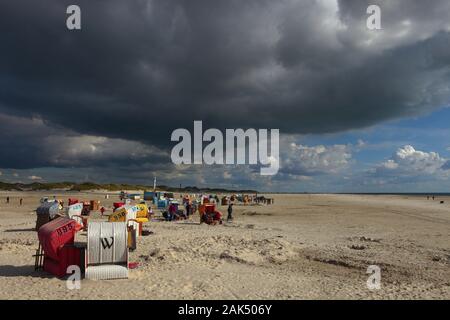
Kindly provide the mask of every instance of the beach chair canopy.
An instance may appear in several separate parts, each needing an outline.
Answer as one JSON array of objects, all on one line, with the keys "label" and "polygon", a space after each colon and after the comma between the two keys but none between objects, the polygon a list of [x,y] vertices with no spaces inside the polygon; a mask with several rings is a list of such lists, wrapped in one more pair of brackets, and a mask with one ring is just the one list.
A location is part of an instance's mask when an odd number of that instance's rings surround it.
[{"label": "beach chair canopy", "polygon": [[44,202],[36,209],[36,213],[39,215],[44,215],[48,214],[51,219],[53,219],[58,213],[59,215],[59,203],[57,202]]},{"label": "beach chair canopy", "polygon": [[60,217],[47,223],[40,227],[38,231],[38,238],[41,245],[45,253],[45,255],[57,260],[59,259],[59,251],[65,244],[74,244],[75,233],[77,232],[76,223],[74,220],[63,217]]},{"label": "beach chair canopy", "polygon": [[71,205],[66,208],[66,216],[71,219],[72,219],[76,216],[81,216],[81,215],[83,208],[83,204],[81,203],[78,203]]}]

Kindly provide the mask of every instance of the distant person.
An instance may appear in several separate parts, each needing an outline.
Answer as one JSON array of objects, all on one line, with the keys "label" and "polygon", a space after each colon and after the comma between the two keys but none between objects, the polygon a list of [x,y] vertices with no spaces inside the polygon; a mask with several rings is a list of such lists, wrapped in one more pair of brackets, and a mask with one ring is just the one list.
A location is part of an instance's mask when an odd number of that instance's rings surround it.
[{"label": "distant person", "polygon": [[148,207],[148,218],[150,219],[153,215],[153,211],[151,207]]},{"label": "distant person", "polygon": [[177,210],[175,205],[172,202],[169,207],[167,212],[166,221],[170,221],[174,220],[176,214],[176,210]]},{"label": "distant person", "polygon": [[102,216],[103,216],[105,211],[107,210],[102,206],[100,209],[101,215]]},{"label": "distant person", "polygon": [[21,197],[19,201],[20,205],[21,207],[23,203],[23,199]]},{"label": "distant person", "polygon": [[9,195],[6,199],[6,203],[9,204],[10,200]]},{"label": "distant person", "polygon": [[433,194],[432,199],[433,200],[435,200],[435,196]]},{"label": "distant person", "polygon": [[227,221],[232,221],[233,219],[232,215],[233,209],[233,205],[234,204],[230,203],[227,210],[228,214],[227,219]]},{"label": "distant person", "polygon": [[188,219],[191,214],[191,206],[189,202],[187,202],[185,206],[186,210],[186,215]]}]

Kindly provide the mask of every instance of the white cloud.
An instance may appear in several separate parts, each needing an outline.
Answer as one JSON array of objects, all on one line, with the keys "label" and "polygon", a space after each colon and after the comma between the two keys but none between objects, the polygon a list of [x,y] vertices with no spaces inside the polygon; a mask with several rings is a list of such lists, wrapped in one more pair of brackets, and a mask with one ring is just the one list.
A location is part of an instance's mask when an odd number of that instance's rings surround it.
[{"label": "white cloud", "polygon": [[42,180],[43,178],[39,176],[32,175],[27,177],[27,178],[31,180]]},{"label": "white cloud", "polygon": [[443,31],[448,31],[450,27],[450,23],[447,18],[450,11],[450,3],[447,1],[435,2],[436,6],[430,11],[429,4],[423,1],[400,0],[387,2],[383,0],[372,0],[370,4],[377,4],[381,7],[382,25],[382,30],[374,32],[366,27],[365,18],[369,16],[363,14],[368,5],[365,1],[340,1],[340,14],[347,27],[342,31],[338,31],[340,38],[344,41],[348,41],[361,48],[369,50],[374,53],[403,45],[407,45],[418,41],[427,39],[438,32]]},{"label": "white cloud", "polygon": [[427,152],[416,150],[412,145],[405,145],[397,150],[392,156],[391,158],[377,166],[371,171],[379,176],[387,175],[390,176],[415,176],[426,175],[430,176],[437,175],[445,175],[446,173],[443,167],[447,161],[447,160],[435,152]]},{"label": "white cloud", "polygon": [[359,148],[365,147],[367,144],[364,140],[360,139],[357,140],[357,145],[355,145]]},{"label": "white cloud", "polygon": [[74,165],[90,160],[95,161],[99,161],[103,160],[108,161],[125,159],[134,160],[144,160],[152,156],[162,156],[167,154],[156,147],[143,144],[139,142],[120,139],[97,136],[86,135],[76,136],[58,136],[52,135],[45,138],[45,143],[43,143],[41,152],[50,156],[51,162],[56,165]]},{"label": "white cloud", "polygon": [[382,163],[381,166],[387,169],[397,169],[398,167],[398,162],[397,164],[394,160],[391,159],[387,160],[388,161]]},{"label": "white cloud", "polygon": [[312,146],[307,146],[295,143],[291,143],[289,147],[289,151],[283,155],[282,162],[282,170],[290,174],[296,174],[305,176],[325,173],[332,174],[337,173],[348,167],[349,164],[352,157],[351,151],[351,147],[347,145],[338,145],[326,146],[322,145]]},{"label": "white cloud", "polygon": [[228,173],[230,172],[224,171],[223,174],[223,178],[226,179],[230,179],[232,178],[232,174]]}]

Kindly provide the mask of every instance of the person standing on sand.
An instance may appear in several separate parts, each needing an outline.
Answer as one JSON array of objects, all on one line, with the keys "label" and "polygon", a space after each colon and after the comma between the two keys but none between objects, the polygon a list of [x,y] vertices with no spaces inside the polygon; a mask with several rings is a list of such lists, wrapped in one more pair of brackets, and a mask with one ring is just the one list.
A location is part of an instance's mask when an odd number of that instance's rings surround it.
[{"label": "person standing on sand", "polygon": [[10,200],[9,196],[6,198],[6,202],[8,205]]},{"label": "person standing on sand", "polygon": [[188,219],[189,218],[191,214],[191,206],[189,202],[187,202],[185,206],[186,211],[186,215]]},{"label": "person standing on sand", "polygon": [[191,213],[192,215],[196,213],[198,209],[197,201],[193,201],[191,204]]},{"label": "person standing on sand", "polygon": [[176,211],[177,210],[175,205],[173,203],[171,204],[170,205],[168,209],[168,216],[166,220],[167,221],[171,221],[175,219]]},{"label": "person standing on sand", "polygon": [[18,205],[22,206],[23,202],[23,200],[21,197],[19,201],[20,204]]},{"label": "person standing on sand", "polygon": [[231,203],[230,203],[227,210],[228,214],[227,219],[227,221],[232,221],[233,219],[232,215],[233,207],[232,209],[233,204]]}]

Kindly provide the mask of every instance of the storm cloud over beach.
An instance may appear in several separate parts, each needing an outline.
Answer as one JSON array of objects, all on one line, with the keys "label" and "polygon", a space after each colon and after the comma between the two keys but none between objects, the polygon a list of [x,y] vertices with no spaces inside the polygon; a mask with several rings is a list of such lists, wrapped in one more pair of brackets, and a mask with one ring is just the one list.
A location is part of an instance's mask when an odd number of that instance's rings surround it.
[{"label": "storm cloud over beach", "polygon": [[[82,11],[82,30],[70,31],[66,28],[66,9],[73,1],[39,0],[17,0],[0,3],[0,149],[0,180],[25,182],[41,176],[42,180],[81,180],[150,182],[156,174],[164,183],[204,184],[298,191],[396,191],[406,185],[412,191],[448,188],[450,148],[448,123],[450,94],[450,3],[444,0],[430,2],[405,0],[393,2],[379,1],[290,0],[206,1],[145,0],[133,1],[75,1]],[[193,120],[202,120],[205,127],[219,128],[279,128],[281,133],[280,148],[281,169],[275,177],[262,177],[250,166],[174,166],[170,159],[170,133],[177,128],[192,128]],[[382,11],[382,30],[369,30],[366,25],[367,6],[378,3]]]}]

